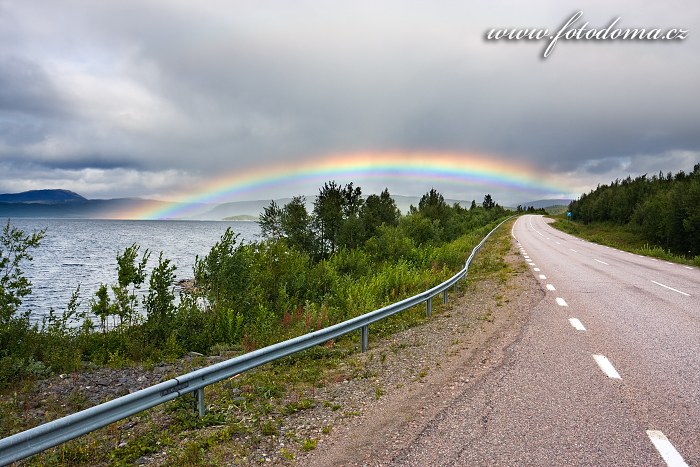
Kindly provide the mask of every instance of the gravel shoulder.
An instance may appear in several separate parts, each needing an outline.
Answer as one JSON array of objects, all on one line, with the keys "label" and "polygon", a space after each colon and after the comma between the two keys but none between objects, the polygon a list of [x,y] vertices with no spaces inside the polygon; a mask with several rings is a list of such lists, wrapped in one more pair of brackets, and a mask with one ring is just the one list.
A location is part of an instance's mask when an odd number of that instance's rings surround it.
[{"label": "gravel shoulder", "polygon": [[[452,305],[420,326],[398,334],[383,342],[371,343],[371,350],[361,357],[374,377],[348,382],[327,389],[327,398],[342,399],[357,408],[357,417],[323,421],[325,425],[332,423],[332,433],[320,436],[315,450],[296,456],[297,465],[325,466],[336,465],[383,465],[389,463],[420,434],[429,422],[442,414],[452,401],[473,388],[487,374],[502,365],[510,345],[517,341],[530,316],[530,311],[545,295],[512,244],[504,259],[510,271],[503,277],[491,276],[468,285],[466,292],[450,299]],[[399,352],[392,351],[398,346],[403,346]]]}]

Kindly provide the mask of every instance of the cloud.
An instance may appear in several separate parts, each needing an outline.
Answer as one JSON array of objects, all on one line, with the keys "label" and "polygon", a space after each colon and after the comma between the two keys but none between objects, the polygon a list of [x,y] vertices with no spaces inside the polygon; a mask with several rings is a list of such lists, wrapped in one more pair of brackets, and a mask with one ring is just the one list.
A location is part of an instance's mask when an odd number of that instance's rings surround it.
[{"label": "cloud", "polygon": [[[315,1],[283,2],[158,1],[154,2],[67,0],[59,3],[19,0],[0,3],[0,160],[13,169],[0,174],[0,187],[20,185],[39,188],[53,169],[67,185],[96,193],[125,193],[118,174],[185,174],[198,180],[276,163],[365,150],[434,150],[480,152],[530,164],[546,174],[570,177],[585,187],[610,181],[602,178],[637,169],[672,170],[693,160],[700,150],[700,107],[700,65],[693,36],[680,44],[562,41],[547,60],[540,58],[544,43],[496,43],[483,40],[484,31],[492,27],[556,27],[581,6],[572,1],[502,2],[353,2],[340,5]],[[684,27],[692,31],[700,27],[700,6],[689,0],[666,5],[642,5],[628,0],[585,7],[584,17],[592,27],[603,26],[619,15],[624,26]],[[135,196],[163,195],[167,183],[154,188],[136,181],[129,186]],[[114,175],[114,180],[87,177],[91,170]]]}]

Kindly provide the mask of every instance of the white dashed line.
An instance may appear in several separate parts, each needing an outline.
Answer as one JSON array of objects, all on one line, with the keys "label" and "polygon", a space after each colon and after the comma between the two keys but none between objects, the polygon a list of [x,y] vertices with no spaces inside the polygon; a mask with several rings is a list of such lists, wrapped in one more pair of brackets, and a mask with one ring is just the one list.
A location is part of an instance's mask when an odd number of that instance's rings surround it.
[{"label": "white dashed line", "polygon": [[681,294],[685,296],[690,296],[690,294],[686,293],[676,289],[660,283],[652,280],[651,282],[668,289]]},{"label": "white dashed line", "polygon": [[653,261],[658,261],[658,260],[654,258],[649,258]]},{"label": "white dashed line", "polygon": [[684,266],[685,268],[690,269],[692,270],[693,268],[689,266]]},{"label": "white dashed line", "polygon": [[556,242],[556,244],[560,245],[561,243],[560,242]]},{"label": "white dashed line", "polygon": [[568,305],[564,299],[560,297],[557,297],[556,299],[556,303],[560,306],[564,307],[568,307]]},{"label": "white dashed line", "polygon": [[[533,268],[533,271],[538,272],[540,272],[540,268],[535,268],[537,267]],[[534,265],[534,263],[531,264]]]},{"label": "white dashed line", "polygon": [[546,278],[546,276],[542,274],[539,274],[539,279],[545,280]]},{"label": "white dashed line", "polygon": [[605,356],[601,355],[595,355],[594,353],[593,357],[603,372],[610,378],[621,379],[621,377],[615,369],[611,363]]},{"label": "white dashed line", "polygon": [[554,286],[551,284],[546,284],[546,288],[551,291],[555,291],[556,290]]},{"label": "white dashed line", "polygon": [[669,467],[687,467],[687,464],[682,457],[668,439],[661,431],[655,430],[647,430],[647,435],[663,459]]},{"label": "white dashed line", "polygon": [[609,264],[603,261],[596,259],[593,260],[595,261],[605,265],[609,265]]},{"label": "white dashed line", "polygon": [[674,265],[674,263],[668,262],[664,262],[669,265]]},{"label": "white dashed line", "polygon": [[577,330],[582,331],[586,331],[585,327],[583,325],[579,319],[575,318],[569,318],[569,321],[572,326]]},{"label": "white dashed line", "polygon": [[571,251],[577,253],[578,253],[578,251],[570,248]]}]

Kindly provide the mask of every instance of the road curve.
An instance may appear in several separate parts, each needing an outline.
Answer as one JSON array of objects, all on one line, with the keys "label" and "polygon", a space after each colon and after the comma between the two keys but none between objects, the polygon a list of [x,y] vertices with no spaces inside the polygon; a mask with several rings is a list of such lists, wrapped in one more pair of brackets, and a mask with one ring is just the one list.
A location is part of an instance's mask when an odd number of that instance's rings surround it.
[{"label": "road curve", "polygon": [[519,218],[512,228],[513,240],[547,295],[536,308],[518,340],[510,348],[505,362],[430,422],[413,443],[391,462],[395,465],[661,465],[679,466],[700,464],[700,270],[592,244],[551,228],[541,216],[530,215]]}]

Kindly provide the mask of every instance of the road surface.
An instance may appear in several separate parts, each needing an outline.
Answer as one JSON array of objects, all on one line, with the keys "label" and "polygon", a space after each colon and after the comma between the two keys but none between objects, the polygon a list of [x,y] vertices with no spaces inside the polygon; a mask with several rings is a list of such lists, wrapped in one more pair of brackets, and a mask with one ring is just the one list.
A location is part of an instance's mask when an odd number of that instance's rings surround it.
[{"label": "road surface", "polygon": [[540,215],[519,217],[511,232],[530,269],[546,291],[545,299],[535,308],[519,339],[511,347],[502,365],[457,399],[426,426],[413,443],[390,462],[395,465],[674,465],[700,465],[700,269],[631,254],[586,242],[551,228]]}]

